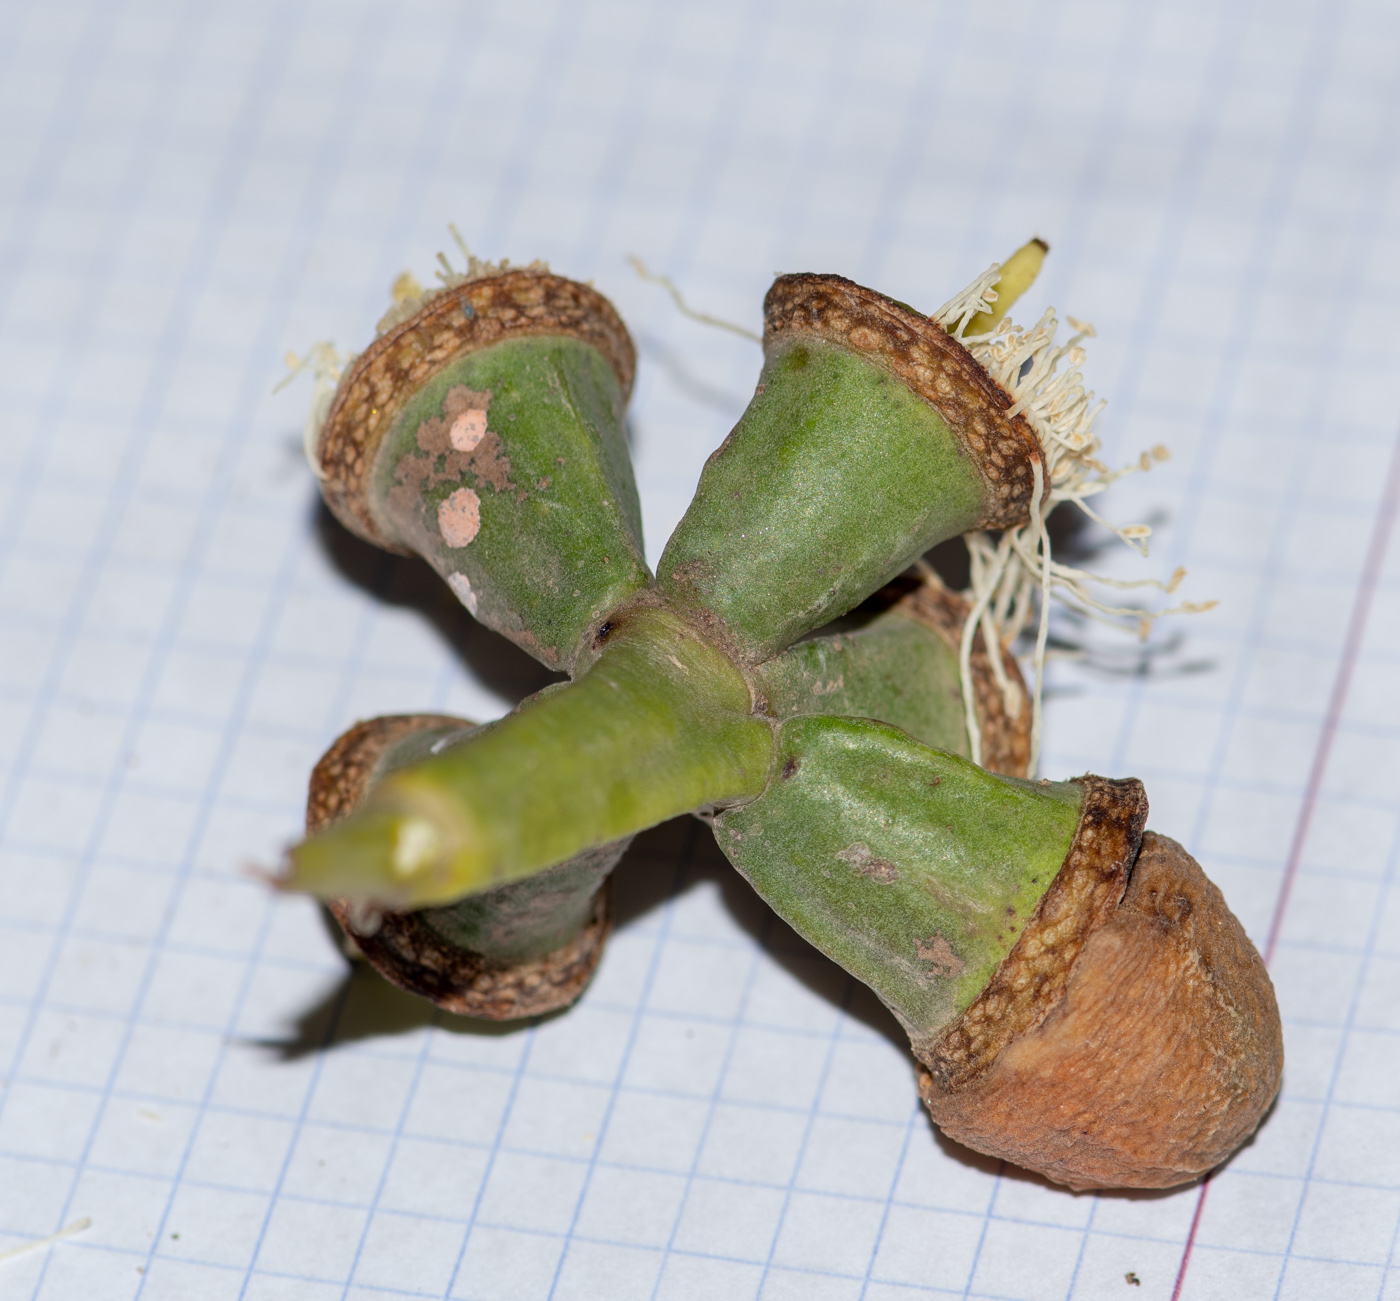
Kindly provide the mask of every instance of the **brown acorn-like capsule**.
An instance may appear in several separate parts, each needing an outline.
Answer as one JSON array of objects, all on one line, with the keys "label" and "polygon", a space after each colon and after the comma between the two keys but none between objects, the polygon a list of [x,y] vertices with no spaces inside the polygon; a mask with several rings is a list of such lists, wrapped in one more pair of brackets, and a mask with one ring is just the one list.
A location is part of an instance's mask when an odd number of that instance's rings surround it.
[{"label": "brown acorn-like capsule", "polygon": [[[1283,1065],[1282,1034],[1274,992],[1261,958],[1221,895],[1189,854],[1173,840],[1147,832],[1120,901],[1097,921],[1068,971],[1062,992],[1047,1008],[1032,1009],[1034,982],[1023,979],[1017,951],[1008,956],[993,981],[1006,997],[989,1015],[985,996],[921,1055],[920,1092],[934,1120],[952,1139],[1036,1171],[1078,1190],[1113,1187],[1167,1188],[1199,1177],[1224,1160],[1251,1134],[1277,1094]],[[979,1018],[987,1052],[967,1053],[969,1022]]]}]

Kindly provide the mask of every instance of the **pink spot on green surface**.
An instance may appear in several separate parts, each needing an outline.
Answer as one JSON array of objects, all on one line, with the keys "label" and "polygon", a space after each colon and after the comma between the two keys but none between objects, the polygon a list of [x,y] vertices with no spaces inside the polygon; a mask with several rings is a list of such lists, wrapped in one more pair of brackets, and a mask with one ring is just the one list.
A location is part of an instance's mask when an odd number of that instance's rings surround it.
[{"label": "pink spot on green surface", "polygon": [[480,500],[476,492],[468,488],[459,488],[439,504],[438,512],[439,529],[446,544],[451,547],[465,547],[476,537],[480,528]]}]

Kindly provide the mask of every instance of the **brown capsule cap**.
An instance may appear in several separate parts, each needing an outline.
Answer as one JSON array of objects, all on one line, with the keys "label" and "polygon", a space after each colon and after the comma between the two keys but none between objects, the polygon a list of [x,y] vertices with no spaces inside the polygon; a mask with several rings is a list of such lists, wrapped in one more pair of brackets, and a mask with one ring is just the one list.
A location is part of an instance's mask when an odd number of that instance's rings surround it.
[{"label": "brown capsule cap", "polygon": [[[1029,695],[1017,660],[1003,648],[1002,659],[1004,672],[1019,692],[1023,707],[1014,718],[1007,711],[1005,698],[995,676],[981,629],[975,635],[970,659],[975,703],[981,734],[982,767],[1000,774],[1021,778],[1028,776],[1032,719]],[[919,574],[896,603],[897,607],[939,634],[956,655],[960,652],[962,631],[972,605],[963,596],[948,589],[934,573]],[[898,580],[902,588],[906,578]]]},{"label": "brown capsule cap", "polygon": [[408,400],[445,367],[468,354],[507,339],[559,335],[573,337],[594,346],[612,365],[625,398],[630,394],[635,371],[635,350],[624,323],[610,302],[590,286],[532,268],[506,270],[459,283],[434,294],[417,314],[385,331],[357,357],[339,385],[315,448],[323,496],[336,517],[354,533],[388,550],[405,550],[378,528],[370,508],[369,492],[376,454],[385,435]]},{"label": "brown capsule cap", "polygon": [[[610,877],[595,894],[587,922],[570,942],[540,957],[507,963],[450,943],[415,912],[384,913],[377,929],[368,934],[355,927],[349,907],[342,901],[330,901],[329,910],[366,959],[390,982],[455,1014],[493,1020],[508,1020],[540,1015],[569,1005],[579,997],[596,970],[612,926]],[[415,732],[455,725],[468,726],[467,720],[439,714],[385,716],[356,724],[335,741],[313,770],[308,797],[306,828],[309,836],[348,815],[368,792],[380,760],[394,744]]]},{"label": "brown capsule cap", "polygon": [[966,348],[935,322],[901,303],[840,276],[804,273],[778,277],[765,297],[765,350],[784,337],[806,334],[863,355],[907,385],[945,418],[984,480],[985,514],[978,527],[1005,528],[1026,524],[1033,490],[1032,462],[1044,460],[1037,437],[1022,415],[1007,416],[1013,400],[987,373]]},{"label": "brown capsule cap", "polygon": [[919,1088],[934,1120],[953,1139],[1079,1190],[1116,1187],[1165,1188],[1195,1179],[1226,1159],[1254,1131],[1278,1092],[1283,1064],[1282,1031],[1273,989],[1262,960],[1218,890],[1177,842],[1150,832],[1144,835],[1122,897],[1088,933],[1067,971],[1062,994],[1034,1013],[994,1053],[964,1070],[944,1052],[960,1021],[925,1053]]}]

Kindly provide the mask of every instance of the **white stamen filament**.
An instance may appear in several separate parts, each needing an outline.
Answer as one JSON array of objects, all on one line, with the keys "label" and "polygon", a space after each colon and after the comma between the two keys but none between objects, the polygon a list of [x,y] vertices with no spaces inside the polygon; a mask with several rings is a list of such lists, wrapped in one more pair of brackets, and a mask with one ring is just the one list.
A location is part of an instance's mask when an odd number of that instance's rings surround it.
[{"label": "white stamen filament", "polygon": [[691,307],[680,289],[670,277],[652,272],[639,256],[629,255],[627,260],[641,279],[665,289],[682,315],[699,323],[724,330],[759,344],[763,343],[762,335],[738,324]]},{"label": "white stamen filament", "polygon": [[1113,579],[1054,561],[1046,520],[1057,505],[1068,501],[1146,558],[1151,528],[1142,524],[1119,526],[1102,517],[1087,502],[1127,474],[1146,471],[1169,455],[1160,445],[1141,455],[1136,462],[1113,471],[1094,457],[1100,445],[1092,429],[1105,403],[1084,387],[1081,368],[1086,356],[1082,343],[1095,335],[1092,326],[1067,318],[1074,333],[1062,345],[1055,342],[1058,324],[1054,310],[1049,308],[1031,329],[1023,329],[1006,317],[989,334],[961,337],[968,322],[994,300],[1001,267],[996,264],[933,315],[933,320],[962,342],[988,373],[1013,399],[1007,417],[1022,415],[1036,435],[1043,458],[1032,462],[1033,488],[1028,521],[994,539],[984,532],[966,535],[971,562],[970,609],[960,647],[963,699],[972,758],[979,763],[982,751],[969,656],[979,626],[1009,715],[1016,718],[1022,700],[1002,668],[1000,652],[1014,643],[1039,607],[1033,664],[1031,774],[1036,770],[1041,746],[1043,688],[1052,597],[1084,617],[1122,628],[1126,622],[1145,638],[1154,620],[1167,614],[1200,612],[1216,604],[1184,602],[1156,611],[1106,604],[1091,595],[1089,583],[1114,589],[1152,588],[1171,595],[1185,575],[1179,568],[1168,581]]},{"label": "white stamen filament", "polygon": [[331,341],[321,341],[310,348],[304,358],[298,358],[294,352],[289,352],[284,359],[289,372],[274,388],[274,393],[279,391],[304,371],[310,371],[314,379],[312,402],[303,431],[303,451],[308,464],[318,479],[324,479],[326,475],[319,462],[317,451],[320,432],[329,413],[337,386],[346,368],[353,359],[354,354],[341,358]]},{"label": "white stamen filament", "polygon": [[40,1239],[22,1243],[16,1246],[0,1251],[0,1263],[4,1262],[53,1245],[65,1239],[76,1235],[90,1228],[92,1222],[90,1217],[84,1217],[71,1223],[55,1233]]},{"label": "white stamen filament", "polygon": [[1051,546],[1044,514],[1041,508],[1044,491],[1043,469],[1039,461],[1032,461],[1034,482],[1031,509],[1032,521],[1038,525],[1037,545],[1041,547],[1042,563],[1040,585],[1040,612],[1034,659],[1034,678],[1031,745],[1027,773],[1032,776],[1037,770],[1042,735],[1043,705],[1044,658],[1048,638],[1051,583]]}]

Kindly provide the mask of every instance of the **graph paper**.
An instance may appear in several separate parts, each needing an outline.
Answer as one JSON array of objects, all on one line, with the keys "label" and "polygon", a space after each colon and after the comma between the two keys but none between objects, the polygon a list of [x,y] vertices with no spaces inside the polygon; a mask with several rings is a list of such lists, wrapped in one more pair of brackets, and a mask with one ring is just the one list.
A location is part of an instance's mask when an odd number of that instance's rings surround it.
[{"label": "graph paper", "polygon": [[[651,1300],[1400,1298],[1400,762],[1399,460],[1400,8],[1383,0],[909,0],[500,0],[2,0],[0,55],[0,1252],[91,1222],[60,1242],[0,1261],[0,1298]],[[1087,378],[1110,403],[1099,427],[1113,464],[1161,442],[1174,459],[1104,498],[1107,514],[1155,524],[1152,558],[1102,556],[1123,577],[1190,570],[1182,594],[1220,607],[1160,628],[1146,648],[1097,634],[1089,654],[1052,664],[1043,773],[1142,777],[1151,823],[1195,852],[1268,958],[1283,1014],[1288,1063],[1281,1097],[1254,1140],[1207,1183],[1164,1194],[1075,1195],[944,1141],[919,1109],[904,1035],[872,996],[777,922],[725,865],[704,825],[680,820],[643,835],[618,872],[619,923],[592,987],[570,1011],[522,1026],[483,1026],[438,1013],[345,962],[310,901],[275,896],[256,879],[298,832],[308,770],[336,734],[364,716],[427,709],[495,718],[547,679],[530,661],[472,622],[421,564],[377,553],[328,519],[299,448],[308,389],[274,390],[288,349],[364,346],[400,269],[428,278],[453,220],[482,257],[546,260],[613,297],[635,334],[641,362],[629,422],[653,561],[751,390],[761,359],[750,342],[691,322],[627,267],[629,253],[676,279],[697,307],[754,329],[775,271],[836,271],[929,310],[1034,233],[1053,251],[1019,318],[1053,304],[1096,325]]]}]

